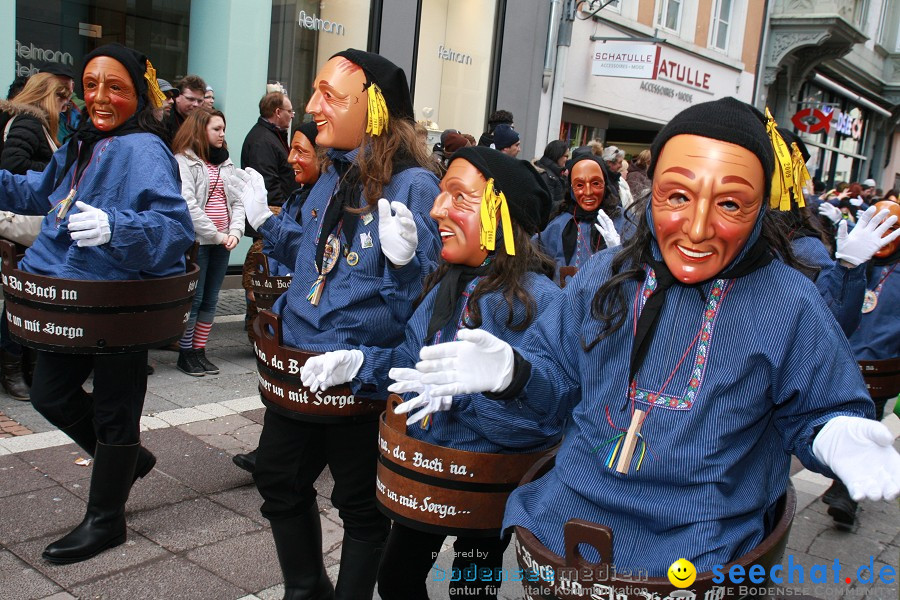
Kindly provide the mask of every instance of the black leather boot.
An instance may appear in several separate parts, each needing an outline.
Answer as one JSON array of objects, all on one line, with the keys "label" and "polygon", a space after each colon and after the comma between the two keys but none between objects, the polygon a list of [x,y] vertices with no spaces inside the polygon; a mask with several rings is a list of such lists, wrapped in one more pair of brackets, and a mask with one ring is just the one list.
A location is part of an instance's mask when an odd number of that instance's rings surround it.
[{"label": "black leather boot", "polygon": [[67,535],[48,546],[41,556],[50,563],[65,564],[83,561],[92,557],[107,549],[125,543],[126,537],[125,506],[134,477],[134,472],[140,448],[139,444],[119,446],[102,444],[98,442],[94,460],[87,510],[83,521]]},{"label": "black leather boot", "polygon": [[829,504],[828,513],[835,520],[835,525],[841,528],[850,528],[855,523],[858,503],[852,499],[845,485],[839,480],[834,480],[832,485],[823,497],[823,501]]},{"label": "black leather boot", "polygon": [[247,454],[237,454],[232,457],[232,462],[240,468],[252,474],[254,473],[256,467],[257,453],[257,448]]},{"label": "black leather boot", "polygon": [[0,351],[0,383],[7,394],[15,400],[24,401],[30,401],[30,389],[25,381],[22,368],[22,363],[23,357],[20,355],[15,355],[5,351]]},{"label": "black leather boot", "polygon": [[335,594],[335,600],[355,600],[372,598],[382,555],[384,550],[385,541],[375,543],[356,540],[345,533],[342,544],[340,569]]},{"label": "black leather boot", "polygon": [[34,348],[23,347],[22,362],[22,367],[24,379],[29,388],[32,384],[37,357],[37,352]]},{"label": "black leather boot", "polygon": [[[92,457],[94,456],[97,444],[96,434],[93,425],[93,412],[88,412],[72,425],[65,427],[60,427],[61,430]],[[132,482],[147,475],[154,467],[157,461],[156,457],[147,449],[141,446],[139,450],[138,457]]]},{"label": "black leather boot", "polygon": [[270,522],[279,562],[283,573],[285,591],[283,600],[332,600],[334,596],[334,589],[325,569],[322,552],[322,539],[321,524],[317,506],[314,502],[306,513],[288,519],[274,520]]},{"label": "black leather boot", "polygon": [[197,351],[193,349],[182,349],[179,353],[179,357],[176,364],[177,368],[190,376],[199,377],[205,376],[206,372],[204,368],[200,363],[197,356]]}]

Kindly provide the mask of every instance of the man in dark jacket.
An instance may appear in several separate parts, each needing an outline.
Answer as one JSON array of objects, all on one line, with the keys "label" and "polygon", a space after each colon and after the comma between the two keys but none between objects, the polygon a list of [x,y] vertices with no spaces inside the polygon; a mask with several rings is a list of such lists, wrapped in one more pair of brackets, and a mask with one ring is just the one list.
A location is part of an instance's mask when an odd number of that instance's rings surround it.
[{"label": "man in dark jacket", "polygon": [[493,112],[489,117],[488,122],[488,129],[480,137],[478,144],[480,146],[490,147],[494,142],[494,132],[497,125],[502,124],[513,126],[514,118],[511,112],[502,109]]},{"label": "man in dark jacket", "polygon": [[175,98],[173,109],[163,118],[170,137],[167,142],[171,150],[171,143],[181,125],[192,111],[202,105],[206,88],[206,83],[202,78],[196,75],[187,75],[177,83],[179,92]]},{"label": "man in dark jacket", "polygon": [[[292,167],[287,161],[289,150],[287,142],[287,132],[295,113],[290,100],[284,93],[275,91],[267,93],[259,102],[260,117],[245,137],[241,152],[241,168],[246,169],[251,167],[262,175],[268,195],[268,205],[278,210],[291,193],[300,187],[295,181],[295,175]],[[245,319],[245,325],[258,313],[250,285],[250,278],[252,274],[251,254],[262,250],[262,241],[259,235],[249,224],[245,222],[245,234],[254,238],[254,242],[247,254],[244,266],[242,282],[247,295],[247,311]]]}]

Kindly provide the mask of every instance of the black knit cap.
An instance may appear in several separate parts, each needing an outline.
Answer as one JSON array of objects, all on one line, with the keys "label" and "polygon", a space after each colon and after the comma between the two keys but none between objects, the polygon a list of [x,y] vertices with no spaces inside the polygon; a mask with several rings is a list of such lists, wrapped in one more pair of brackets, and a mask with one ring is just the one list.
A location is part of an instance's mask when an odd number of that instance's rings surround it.
[{"label": "black knit cap", "polygon": [[486,179],[494,178],[494,189],[505,194],[511,216],[530,236],[546,228],[551,208],[551,195],[547,185],[530,162],[513,158],[508,155],[483,146],[469,146],[460,149],[453,154],[451,163],[459,159],[464,159],[477,168]]},{"label": "black knit cap", "polygon": [[390,115],[397,118],[414,120],[414,112],[406,76],[402,69],[389,60],[380,55],[351,48],[334,54],[331,58],[338,56],[343,57],[362,68],[366,75],[367,83],[375,82],[382,91]]},{"label": "black knit cap", "polygon": [[81,76],[83,81],[84,69],[93,58],[101,56],[107,56],[116,60],[126,68],[138,93],[138,103],[137,112],[141,111],[149,102],[147,81],[144,77],[146,70],[147,57],[143,54],[117,43],[110,43],[96,49],[85,56]]},{"label": "black knit cap", "polygon": [[764,174],[764,200],[768,200],[771,189],[771,182],[774,169],[774,153],[766,131],[764,115],[755,108],[732,97],[726,97],[719,100],[694,105],[677,114],[656,136],[651,147],[651,160],[648,170],[651,179],[662,148],[669,140],[678,135],[695,135],[739,145],[756,155],[762,166]]},{"label": "black knit cap", "polygon": [[317,148],[316,139],[318,129],[314,121],[310,121],[300,125],[298,129],[309,141],[314,149]]}]

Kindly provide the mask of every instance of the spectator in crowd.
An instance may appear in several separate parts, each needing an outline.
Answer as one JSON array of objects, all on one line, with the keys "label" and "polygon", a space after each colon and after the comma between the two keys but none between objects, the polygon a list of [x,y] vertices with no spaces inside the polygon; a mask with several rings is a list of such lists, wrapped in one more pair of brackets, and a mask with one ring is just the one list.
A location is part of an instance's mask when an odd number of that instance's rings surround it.
[{"label": "spectator in crowd", "polygon": [[203,106],[210,110],[214,110],[215,98],[215,94],[213,89],[211,86],[207,85],[205,90]]},{"label": "spectator in crowd", "polygon": [[70,68],[62,64],[56,63],[52,63],[42,68],[39,73],[49,73],[55,75],[61,84],[65,86],[68,90],[68,99],[59,114],[57,138],[58,145],[62,145],[74,132],[80,123],[81,119],[80,107],[75,102],[76,97],[74,93],[74,76]]},{"label": "spectator in crowd", "polygon": [[[275,212],[279,211],[287,198],[299,187],[295,180],[294,171],[287,161],[289,150],[287,139],[288,130],[295,113],[290,99],[281,91],[274,91],[264,94],[259,103],[259,118],[244,139],[241,154],[241,169],[252,168],[262,175],[267,193],[267,200],[271,210]],[[247,307],[245,318],[245,326],[249,333],[252,320],[258,312],[251,287],[252,264],[251,253],[260,251],[263,243],[261,237],[248,222],[245,226],[245,232],[254,239],[244,264],[242,282],[246,293]]]},{"label": "spectator in crowd", "polygon": [[861,195],[864,201],[869,205],[873,203],[872,198],[876,194],[877,188],[877,184],[875,180],[870,178],[864,180],[861,184]]},{"label": "spectator in crowd", "polygon": [[632,196],[635,200],[646,190],[650,188],[651,184],[647,171],[650,161],[650,153],[649,149],[642,150],[631,162],[631,165],[625,178],[631,192]]},{"label": "spectator in crowd", "polygon": [[520,151],[520,141],[519,134],[510,125],[504,124],[500,124],[494,129],[493,143],[491,147],[514,158],[517,157]]},{"label": "spectator in crowd", "polygon": [[468,146],[469,142],[460,132],[454,130],[446,132],[442,136],[441,150],[432,154],[436,161],[440,177],[445,173],[454,154],[460,149]]},{"label": "spectator in crowd", "polygon": [[177,368],[186,374],[197,377],[219,373],[219,368],[206,357],[205,350],[215,315],[219,292],[223,283],[231,251],[237,246],[244,229],[244,210],[242,200],[234,184],[236,168],[230,158],[225,140],[225,117],[220,111],[203,108],[191,112],[172,143],[181,176],[182,192],[190,212],[199,248],[197,258],[200,274],[184,334],[181,339]]},{"label": "spectator in crowd", "polygon": [[175,100],[179,93],[179,90],[172,86],[171,83],[163,79],[158,79],[159,86],[165,97],[162,108],[163,112],[163,118],[167,118],[172,110]]},{"label": "spectator in crowd", "polygon": [[552,203],[551,213],[555,213],[558,206],[563,202],[567,186],[567,172],[565,168],[566,162],[569,158],[569,149],[567,143],[562,140],[555,140],[548,143],[541,158],[534,161],[535,166],[550,191]]},{"label": "spectator in crowd", "polygon": [[175,98],[174,107],[163,122],[166,126],[169,134],[169,144],[173,139],[189,114],[203,104],[206,87],[205,81],[197,75],[187,75],[177,83],[178,94]]},{"label": "spectator in crowd", "polygon": [[501,124],[505,124],[510,126],[514,126],[514,118],[511,112],[502,109],[492,112],[488,119],[488,128],[480,137],[477,145],[491,147],[494,141],[493,135],[496,127]]},{"label": "spectator in crowd", "polygon": [[28,79],[28,76],[20,75],[15,77],[13,81],[10,85],[8,89],[7,96],[7,100],[13,100],[18,93],[23,89]]}]

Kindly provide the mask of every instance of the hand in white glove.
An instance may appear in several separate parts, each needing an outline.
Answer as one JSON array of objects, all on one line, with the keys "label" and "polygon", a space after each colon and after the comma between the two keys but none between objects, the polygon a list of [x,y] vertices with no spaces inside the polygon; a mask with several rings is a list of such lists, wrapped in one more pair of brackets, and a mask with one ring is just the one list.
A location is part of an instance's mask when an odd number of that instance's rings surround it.
[{"label": "hand in white glove", "polygon": [[849,200],[850,204],[856,207],[860,207],[863,203],[863,199],[862,198],[857,196],[858,197],[850,198]]},{"label": "hand in white glove", "polygon": [[600,208],[596,217],[597,222],[594,226],[599,232],[606,244],[607,248],[611,248],[621,245],[621,240],[619,235],[616,231],[614,223],[608,215]]},{"label": "hand in white glove", "polygon": [[[417,231],[413,215],[409,209],[402,203],[398,201],[388,202],[384,197],[378,201],[378,218],[379,236],[382,252],[392,264],[398,267],[404,266],[412,260],[418,243]],[[392,214],[391,207],[396,214]]]},{"label": "hand in white glove", "polygon": [[513,349],[510,345],[484,330],[463,329],[459,331],[457,341],[423,347],[420,352],[420,361],[415,368],[423,374],[422,382],[432,385],[431,394],[437,396],[453,396],[470,393],[497,392],[505,390],[512,382],[514,363]]},{"label": "hand in white glove", "polygon": [[67,227],[70,233],[71,239],[76,240],[79,247],[98,246],[107,243],[111,237],[111,230],[108,214],[102,210],[90,206],[80,201],[76,201],[75,205],[80,212],[70,215]]},{"label": "hand in white glove", "polygon": [[897,217],[893,215],[886,209],[877,212],[874,206],[865,211],[854,229],[848,234],[847,222],[842,220],[838,227],[835,257],[853,265],[857,266],[871,259],[874,254],[884,247],[900,237],[900,229],[886,236],[882,237],[897,221]]},{"label": "hand in white glove", "polygon": [[259,229],[265,221],[273,215],[268,206],[268,195],[262,175],[253,169],[249,168],[245,170],[236,169],[234,177],[228,179],[228,187],[232,193],[240,198],[245,210],[245,215],[251,226],[255,229]]},{"label": "hand in white glove", "polygon": [[361,351],[355,349],[351,350],[337,350],[309,358],[301,370],[300,377],[303,384],[313,392],[326,390],[330,387],[351,381],[356,375],[363,364],[364,356]]},{"label": "hand in white glove", "polygon": [[827,201],[823,201],[819,206],[818,211],[819,214],[826,217],[834,223],[836,224],[842,220],[842,213],[840,209]]},{"label": "hand in white glove", "polygon": [[432,387],[421,382],[422,374],[415,369],[393,368],[389,371],[389,377],[396,382],[388,387],[389,391],[396,393],[417,392],[419,395],[398,405],[394,410],[395,414],[404,414],[418,408],[422,409],[410,415],[406,422],[407,426],[422,420],[429,415],[439,411],[445,411],[452,408],[452,396],[432,396]]},{"label": "hand in white glove", "polygon": [[900,492],[900,456],[893,447],[893,436],[887,428],[879,422],[858,417],[838,416],[827,422],[813,441],[813,453],[820,461],[829,466],[846,486],[852,498],[857,501],[866,498],[873,500],[893,500]]}]

